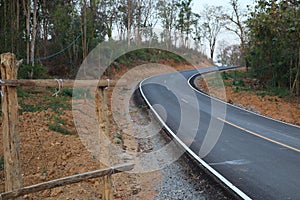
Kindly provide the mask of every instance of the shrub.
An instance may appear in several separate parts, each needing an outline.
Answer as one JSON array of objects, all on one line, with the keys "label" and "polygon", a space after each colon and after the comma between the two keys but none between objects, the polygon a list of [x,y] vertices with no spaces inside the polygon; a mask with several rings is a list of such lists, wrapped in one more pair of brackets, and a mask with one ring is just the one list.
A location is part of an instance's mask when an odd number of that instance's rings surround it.
[{"label": "shrub", "polygon": [[48,78],[47,71],[48,71],[47,68],[41,65],[39,65],[33,66],[24,64],[19,68],[18,73],[18,79],[43,79]]}]

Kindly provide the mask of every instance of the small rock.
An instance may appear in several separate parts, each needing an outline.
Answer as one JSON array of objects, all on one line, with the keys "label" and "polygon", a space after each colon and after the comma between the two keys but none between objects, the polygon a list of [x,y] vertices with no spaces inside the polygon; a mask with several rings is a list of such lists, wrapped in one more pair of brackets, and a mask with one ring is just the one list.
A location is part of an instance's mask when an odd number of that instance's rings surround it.
[{"label": "small rock", "polygon": [[66,160],[65,162],[64,160],[62,163],[63,166],[66,166],[67,164]]},{"label": "small rock", "polygon": [[61,157],[62,160],[66,160],[67,158],[67,157],[64,153]]},{"label": "small rock", "polygon": [[60,187],[52,189],[51,194],[52,197],[54,197],[61,193],[63,193],[63,188]]}]

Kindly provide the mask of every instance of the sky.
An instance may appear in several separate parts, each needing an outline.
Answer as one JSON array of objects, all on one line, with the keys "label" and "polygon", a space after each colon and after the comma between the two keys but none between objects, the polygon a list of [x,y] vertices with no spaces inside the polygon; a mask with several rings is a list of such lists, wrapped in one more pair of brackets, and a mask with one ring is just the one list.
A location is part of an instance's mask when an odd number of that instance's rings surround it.
[{"label": "sky", "polygon": [[[207,5],[222,6],[225,8],[230,8],[230,3],[229,5],[230,0],[194,0],[192,1],[194,5],[193,6],[193,11],[195,12],[199,11],[199,7],[201,11],[202,7],[207,4]],[[253,4],[253,0],[238,0],[239,4],[244,8],[246,8],[246,5],[251,4]]]},{"label": "sky", "polygon": [[[231,8],[230,3],[229,5],[230,0],[193,0],[193,5],[192,9],[194,13],[200,13],[203,9],[205,5],[212,6],[222,6],[226,10]],[[219,36],[218,39],[219,42],[224,41],[226,44],[227,45],[239,44],[240,43],[238,37],[234,34],[230,32],[226,31],[222,31]],[[242,9],[247,9],[247,5],[252,5],[254,4],[254,0],[238,0],[238,2]],[[209,50],[207,46],[205,50],[205,51],[208,56],[209,54]],[[219,44],[217,44],[216,49],[216,54],[218,54]]]}]

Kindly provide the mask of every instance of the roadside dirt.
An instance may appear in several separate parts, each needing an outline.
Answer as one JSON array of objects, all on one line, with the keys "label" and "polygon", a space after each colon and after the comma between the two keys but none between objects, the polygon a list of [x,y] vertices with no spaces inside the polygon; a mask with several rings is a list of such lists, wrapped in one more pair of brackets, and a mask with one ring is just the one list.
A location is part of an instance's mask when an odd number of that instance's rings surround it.
[{"label": "roadside dirt", "polygon": [[[300,97],[289,97],[281,98],[277,96],[265,95],[263,91],[251,91],[239,90],[238,87],[231,84],[231,80],[224,80],[225,88],[223,84],[217,84],[214,82],[215,76],[221,76],[214,74],[210,75],[205,75],[204,79],[199,77],[195,82],[199,89],[207,93],[224,101],[257,113],[281,121],[300,126]],[[246,87],[253,87],[250,85],[256,82],[255,80],[244,79],[242,80],[246,85]]]},{"label": "roadside dirt", "polygon": [[[71,175],[99,169],[105,167],[92,153],[88,151],[77,134],[73,120],[73,112],[68,109],[59,109],[55,112],[49,109],[36,112],[23,112],[20,116],[21,153],[23,185],[26,186]],[[141,173],[121,173],[113,176],[113,182],[114,198],[119,200],[136,199],[229,199],[216,184],[211,182],[190,163],[186,162],[186,158],[182,157],[177,162],[173,163],[162,169]],[[128,73],[125,66],[120,66],[121,70],[116,75],[108,78],[117,79],[125,78],[131,80],[131,84],[118,90],[111,88],[108,91],[109,103],[110,133],[109,137],[115,146],[121,149],[123,153],[138,157],[142,153],[154,151],[167,143],[168,136],[161,137],[159,133],[157,138],[147,137],[143,139],[133,139],[132,135],[142,133],[132,133],[138,129],[129,123],[124,122],[123,127],[115,123],[114,112],[111,108],[117,105],[121,115],[128,109],[134,123],[139,125],[148,123],[144,115],[140,114],[140,111],[148,113],[140,107],[136,107],[131,98],[132,88],[140,78],[176,70],[194,69],[194,67],[186,65],[182,66],[175,63],[166,62],[165,65],[172,66],[163,70],[154,66],[147,66]],[[299,98],[291,102],[275,97],[267,97],[262,98],[255,95],[242,92],[234,93],[229,86],[226,90],[227,98],[236,104],[240,104],[246,107],[250,107],[262,113],[278,119],[299,125]],[[61,199],[102,199],[102,179],[98,178],[67,186],[57,188],[23,196],[27,199],[46,199],[50,200]],[[70,131],[72,135],[65,135],[49,129],[49,125],[57,116],[65,121],[61,126]],[[0,170],[0,191],[4,192],[4,173]],[[24,101],[30,103],[42,103],[42,101],[30,97]],[[196,67],[203,67],[212,66],[208,61]],[[111,98],[115,92],[118,97],[114,103]],[[2,134],[1,130],[0,147],[3,147]],[[132,157],[128,156],[124,160],[132,161]],[[3,155],[3,148],[0,148],[0,155]],[[66,103],[71,105],[71,98]],[[124,77],[127,72],[128,76]]]},{"label": "roadside dirt", "polygon": [[[82,173],[99,169],[106,167],[91,153],[86,149],[76,131],[74,123],[72,110],[61,108],[55,112],[50,109],[45,109],[41,111],[31,112],[23,112],[19,117],[19,122],[21,142],[20,156],[22,167],[23,186],[27,186],[71,175]],[[153,199],[157,194],[156,187],[162,179],[162,173],[158,170],[147,173],[137,174],[124,173],[113,175],[113,187],[115,199]],[[60,187],[53,189],[23,196],[26,199],[46,199],[50,200],[59,199],[102,199],[102,179],[98,178],[67,186]],[[119,135],[124,132],[124,129],[115,123],[112,115],[112,111],[108,111],[111,123],[110,132],[110,138],[116,146],[123,148],[125,152],[129,150],[135,154],[143,148],[149,147],[140,144],[123,134],[123,138],[119,138]],[[49,124],[54,123],[57,118],[63,119],[63,123],[58,125],[69,131],[70,135],[65,135],[49,129]],[[188,65],[183,66],[173,62],[166,62],[161,64],[170,66],[162,72],[170,72],[177,70],[195,69]],[[145,77],[151,75],[162,73],[161,69],[154,66],[147,69],[147,74],[144,69],[137,70],[138,75],[136,78],[143,76]],[[24,102],[32,105],[43,104],[43,99],[38,95],[34,94],[28,97],[25,97]],[[113,76],[108,78],[118,79],[127,72],[126,66],[121,66],[121,71],[119,71]],[[4,192],[4,170],[0,171],[0,192]],[[113,88],[108,89],[109,106],[111,109],[111,96],[113,92]],[[121,92],[120,102],[128,97],[124,96],[132,93]],[[3,147],[2,131],[0,129],[0,147]],[[56,97],[51,97],[51,93],[47,92],[42,94],[50,99]],[[200,65],[203,67],[210,66],[209,61]],[[70,98],[65,104],[72,104]],[[0,148],[0,155],[3,155],[3,148]],[[125,91],[131,89],[130,84]],[[130,108],[135,110],[138,108]],[[138,80],[132,80],[133,82]]]}]

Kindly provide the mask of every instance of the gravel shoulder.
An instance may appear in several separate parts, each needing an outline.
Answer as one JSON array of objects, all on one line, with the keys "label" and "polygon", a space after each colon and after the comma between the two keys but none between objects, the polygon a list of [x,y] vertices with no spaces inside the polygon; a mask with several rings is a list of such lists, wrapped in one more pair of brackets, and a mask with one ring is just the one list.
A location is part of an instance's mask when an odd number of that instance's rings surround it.
[{"label": "gravel shoulder", "polygon": [[[133,85],[129,85],[116,91],[113,87],[108,90],[109,104],[110,132],[108,137],[118,150],[106,156],[112,157],[111,164],[117,162],[136,162],[137,167],[146,167],[143,173],[123,173],[112,175],[114,198],[123,200],[132,199],[232,199],[220,185],[210,179],[201,168],[196,165],[184,154],[174,161],[170,162],[167,152],[158,153],[165,145],[170,143],[171,139],[165,132],[161,131],[161,127],[153,117],[146,106],[139,104],[131,98]],[[106,167],[105,163],[100,162],[95,155],[86,148],[76,131],[73,116],[79,112],[74,112],[67,106],[71,104],[71,98],[63,101],[64,108],[56,106],[54,111],[49,108],[44,108],[38,111],[21,112],[20,116],[21,154],[23,185],[27,186],[67,176],[99,169]],[[60,199],[102,199],[102,192],[103,184],[102,179],[98,178],[67,186],[61,187],[23,196],[27,199],[45,199],[49,200]],[[52,92],[39,95],[33,94],[25,98],[26,105],[30,105],[35,108],[44,104],[46,100],[50,102],[57,102],[61,98],[51,97]],[[163,73],[156,68],[149,67],[145,69],[140,69],[137,73],[147,76]],[[110,109],[116,105],[118,113],[124,116],[128,112],[132,117],[126,118],[123,124],[116,123],[115,110]],[[51,123],[70,131],[70,134],[63,134],[49,128]],[[4,171],[0,171],[0,191],[4,192]],[[172,67],[177,70],[194,69],[190,66]],[[133,73],[132,81],[136,83],[141,78]],[[113,92],[118,93],[117,103],[112,101]],[[0,136],[0,147],[4,141]],[[141,130],[137,128],[142,126],[147,128]],[[161,160],[156,159],[160,154]],[[0,155],[4,150],[0,148]],[[167,69],[163,72],[172,72]]]}]

